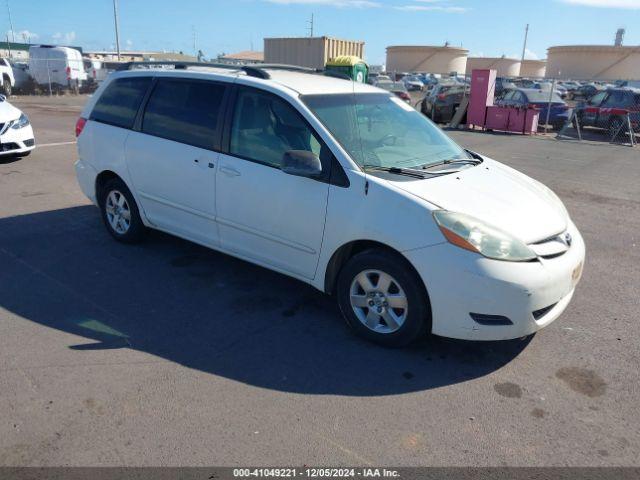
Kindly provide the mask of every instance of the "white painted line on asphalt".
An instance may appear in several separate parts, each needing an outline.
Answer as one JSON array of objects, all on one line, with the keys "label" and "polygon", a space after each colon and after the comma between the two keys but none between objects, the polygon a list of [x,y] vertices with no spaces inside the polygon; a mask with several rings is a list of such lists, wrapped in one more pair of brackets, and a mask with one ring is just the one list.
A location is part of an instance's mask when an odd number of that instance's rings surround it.
[{"label": "white painted line on asphalt", "polygon": [[46,147],[57,146],[74,144],[78,143],[75,141],[69,141],[67,142],[48,143],[46,144],[36,144],[36,147]]}]

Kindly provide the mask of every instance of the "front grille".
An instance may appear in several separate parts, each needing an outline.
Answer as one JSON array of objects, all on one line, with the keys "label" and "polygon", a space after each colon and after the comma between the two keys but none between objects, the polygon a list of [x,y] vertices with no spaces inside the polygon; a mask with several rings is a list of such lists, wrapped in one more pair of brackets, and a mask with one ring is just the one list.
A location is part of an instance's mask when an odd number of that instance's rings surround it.
[{"label": "front grille", "polygon": [[544,316],[548,313],[558,304],[556,303],[553,304],[538,310],[532,312],[532,314],[535,320],[538,320]]},{"label": "front grille", "polygon": [[570,235],[566,232],[563,232],[559,234],[531,244],[529,246],[540,258],[547,259],[558,257],[566,253],[570,248],[572,240]]},{"label": "front grille", "polygon": [[32,138],[24,141],[25,146],[27,147],[31,147],[35,145],[35,140],[36,139]]}]

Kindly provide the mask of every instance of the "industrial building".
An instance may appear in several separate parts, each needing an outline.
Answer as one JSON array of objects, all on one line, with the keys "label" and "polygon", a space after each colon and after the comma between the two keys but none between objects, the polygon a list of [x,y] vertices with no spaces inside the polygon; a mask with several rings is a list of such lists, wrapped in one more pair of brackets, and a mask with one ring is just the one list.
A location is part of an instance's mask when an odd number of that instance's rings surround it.
[{"label": "industrial building", "polygon": [[462,73],[466,70],[468,50],[460,47],[453,47],[447,45],[443,46],[389,46],[386,50],[386,70],[389,72],[422,72],[439,74]]},{"label": "industrial building", "polygon": [[576,45],[572,46],[556,46],[548,48],[546,74],[548,78],[573,79],[610,80],[640,80],[640,46],[604,45]]},{"label": "industrial building", "polygon": [[264,38],[264,62],[286,64],[314,68],[324,68],[328,60],[345,55],[364,58],[364,42],[324,37]]},{"label": "industrial building", "polygon": [[264,53],[262,52],[250,50],[251,51],[243,51],[231,54],[226,54],[218,56],[216,62],[223,63],[233,65],[238,65],[259,64],[264,62]]},{"label": "industrial building", "polygon": [[521,61],[518,59],[514,59],[503,56],[501,57],[470,57],[467,59],[466,70],[466,74],[470,75],[473,69],[491,69],[496,70],[498,77],[516,77],[520,75],[521,67]]},{"label": "industrial building", "polygon": [[519,76],[527,78],[544,78],[546,71],[546,61],[544,60],[525,59],[521,63]]}]

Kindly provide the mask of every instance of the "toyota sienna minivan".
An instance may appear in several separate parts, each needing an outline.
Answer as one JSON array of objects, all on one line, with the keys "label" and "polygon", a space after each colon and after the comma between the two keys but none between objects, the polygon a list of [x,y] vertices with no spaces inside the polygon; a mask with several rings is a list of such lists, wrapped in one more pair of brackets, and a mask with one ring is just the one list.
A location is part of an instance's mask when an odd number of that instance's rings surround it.
[{"label": "toyota sienna minivan", "polygon": [[85,195],[98,206],[108,232],[119,242],[139,242],[149,228],[157,229],[296,278],[336,297],[342,315],[356,333],[384,345],[400,347],[428,333],[454,338],[476,340],[512,339],[529,335],[554,321],[568,306],[582,272],[586,246],[560,199],[545,185],[483,155],[462,148],[425,117],[392,94],[377,88],[290,67],[207,67],[182,64],[169,68],[132,68],[109,76],[88,102],[75,126],[79,158],[75,166],[79,184]]}]

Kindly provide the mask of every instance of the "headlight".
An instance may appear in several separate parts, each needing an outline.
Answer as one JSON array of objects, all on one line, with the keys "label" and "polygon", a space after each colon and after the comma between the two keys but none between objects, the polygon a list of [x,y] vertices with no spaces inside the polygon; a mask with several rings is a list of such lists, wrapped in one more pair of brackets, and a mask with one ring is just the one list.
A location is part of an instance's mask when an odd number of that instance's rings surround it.
[{"label": "headlight", "polygon": [[536,258],[536,254],[525,244],[520,240],[505,232],[468,215],[441,210],[433,212],[434,218],[440,229],[448,241],[454,245],[480,254],[488,258],[507,261],[528,261]]},{"label": "headlight", "polygon": [[17,121],[16,119],[12,124],[11,128],[15,129],[19,129],[28,126],[30,123],[28,118],[23,112]]}]

